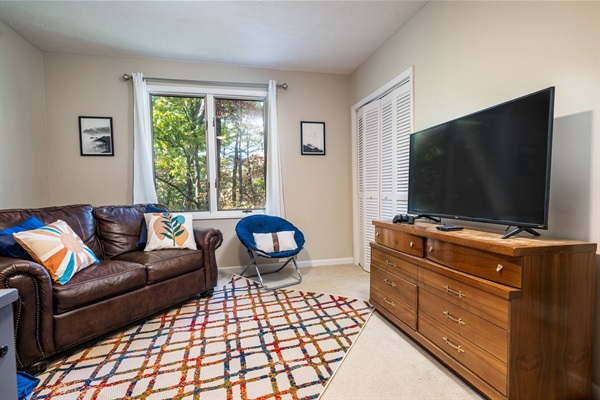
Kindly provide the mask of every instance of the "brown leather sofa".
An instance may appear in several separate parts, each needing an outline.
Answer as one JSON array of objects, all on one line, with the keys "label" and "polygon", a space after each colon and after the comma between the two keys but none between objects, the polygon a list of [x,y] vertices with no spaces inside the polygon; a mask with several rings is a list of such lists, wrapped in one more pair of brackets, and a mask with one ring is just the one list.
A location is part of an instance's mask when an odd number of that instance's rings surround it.
[{"label": "brown leather sofa", "polygon": [[222,234],[218,229],[193,230],[198,250],[170,249],[145,252],[137,246],[146,205],[93,207],[89,205],[74,205],[33,209],[0,210],[0,229],[13,227],[33,215],[45,223],[51,223],[59,219],[65,221],[101,261],[78,272],[65,285],[55,284],[46,270],[36,262],[0,256],[0,288],[16,288],[20,297],[13,303],[17,367],[34,373],[45,368],[48,358],[66,350],[195,296],[210,296],[217,283],[217,265],[214,252],[222,244]]}]

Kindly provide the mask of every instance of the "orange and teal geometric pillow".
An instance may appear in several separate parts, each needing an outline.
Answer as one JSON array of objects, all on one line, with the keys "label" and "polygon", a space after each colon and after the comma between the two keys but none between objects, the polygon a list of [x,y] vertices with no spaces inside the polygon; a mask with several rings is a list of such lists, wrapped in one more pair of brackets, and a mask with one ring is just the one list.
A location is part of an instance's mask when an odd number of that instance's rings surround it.
[{"label": "orange and teal geometric pillow", "polygon": [[193,233],[193,227],[192,214],[176,213],[145,213],[144,215],[147,227],[147,242],[144,251],[149,251],[161,249],[197,249]]},{"label": "orange and teal geometric pillow", "polygon": [[91,249],[85,245],[75,232],[69,227],[67,223],[61,220],[59,220],[40,228],[12,234],[15,239],[33,258],[37,262],[46,268],[54,281],[63,285],[67,283],[75,273],[87,267],[92,264],[99,263],[98,259]]}]

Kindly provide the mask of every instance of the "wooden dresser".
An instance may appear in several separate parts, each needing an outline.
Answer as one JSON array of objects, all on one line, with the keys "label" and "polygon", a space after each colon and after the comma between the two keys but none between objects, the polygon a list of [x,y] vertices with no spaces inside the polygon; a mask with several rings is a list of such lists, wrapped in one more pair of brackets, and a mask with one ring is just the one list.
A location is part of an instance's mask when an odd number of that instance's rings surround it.
[{"label": "wooden dresser", "polygon": [[484,395],[493,399],[576,399],[591,398],[593,330],[594,322],[595,258],[596,244],[583,242],[522,237],[500,240],[501,234],[468,229],[443,233],[428,223],[402,224],[374,221],[376,242],[371,244],[371,302],[379,312]]}]

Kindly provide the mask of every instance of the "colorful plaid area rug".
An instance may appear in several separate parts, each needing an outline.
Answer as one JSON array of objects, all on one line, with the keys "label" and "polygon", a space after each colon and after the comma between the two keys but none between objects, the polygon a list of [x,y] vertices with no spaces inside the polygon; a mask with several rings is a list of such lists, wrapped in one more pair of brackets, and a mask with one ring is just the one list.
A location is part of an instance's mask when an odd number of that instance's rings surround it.
[{"label": "colorful plaid area rug", "polygon": [[366,301],[330,295],[290,290],[265,291],[253,281],[234,275],[231,281],[209,299],[195,299],[65,358],[50,366],[47,371],[37,377],[42,380],[31,399],[228,399],[318,399],[372,312],[372,308]]}]

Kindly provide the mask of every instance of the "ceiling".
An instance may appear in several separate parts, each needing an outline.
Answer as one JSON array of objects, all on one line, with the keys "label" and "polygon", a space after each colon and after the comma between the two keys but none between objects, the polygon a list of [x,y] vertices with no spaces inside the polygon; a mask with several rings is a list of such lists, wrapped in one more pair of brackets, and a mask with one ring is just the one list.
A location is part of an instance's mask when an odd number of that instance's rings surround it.
[{"label": "ceiling", "polygon": [[0,20],[42,51],[108,56],[147,57],[302,71],[349,74],[358,67],[421,8],[428,1],[166,1],[14,1],[0,0]]}]

